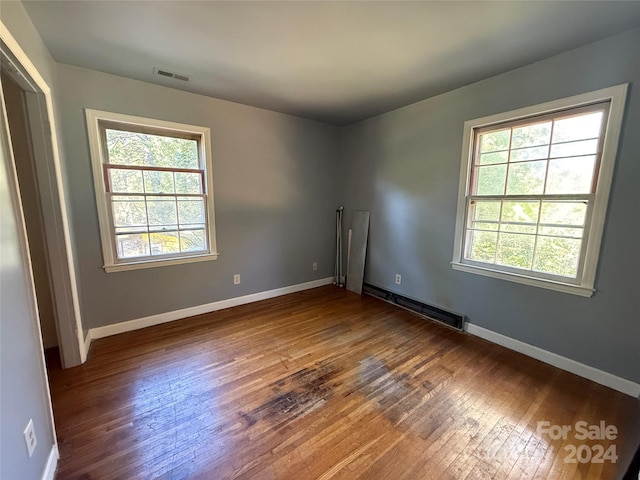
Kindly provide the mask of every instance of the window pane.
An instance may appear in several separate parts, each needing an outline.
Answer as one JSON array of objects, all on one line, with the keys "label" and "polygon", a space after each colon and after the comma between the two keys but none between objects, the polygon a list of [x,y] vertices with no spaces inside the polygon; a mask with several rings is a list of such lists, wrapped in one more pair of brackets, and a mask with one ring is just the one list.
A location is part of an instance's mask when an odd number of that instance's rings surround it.
[{"label": "window pane", "polygon": [[482,230],[488,230],[497,231],[499,226],[499,223],[477,222],[472,222],[470,228]]},{"label": "window pane", "polygon": [[500,213],[501,201],[478,201],[476,200],[471,203],[471,217],[475,220],[486,220],[498,222],[500,217]]},{"label": "window pane", "polygon": [[496,253],[497,233],[492,232],[476,231],[470,230],[468,237],[469,245],[467,249],[469,259],[483,262],[494,263]]},{"label": "window pane", "polygon": [[117,227],[124,227],[147,226],[147,213],[144,199],[139,197],[119,196],[112,196],[112,206],[114,226]]},{"label": "window pane", "polygon": [[206,250],[205,231],[203,230],[191,230],[187,231],[180,231],[180,243],[181,251],[184,252],[201,251]]},{"label": "window pane", "polygon": [[578,270],[578,263],[580,255],[581,240],[577,239],[559,238],[539,236],[537,244],[533,270],[575,278]]},{"label": "window pane", "polygon": [[514,222],[537,223],[540,205],[540,201],[503,201],[501,221]]},{"label": "window pane", "polygon": [[538,231],[540,235],[556,236],[567,237],[571,237],[581,239],[583,235],[583,228],[559,227],[541,226]]},{"label": "window pane", "polygon": [[118,193],[144,193],[142,177],[142,172],[137,170],[120,169],[108,168],[111,187],[111,192]]},{"label": "window pane", "polygon": [[500,131],[483,134],[481,137],[481,152],[485,153],[509,149],[510,133],[510,129]]},{"label": "window pane", "polygon": [[535,239],[535,235],[528,235],[508,233],[500,233],[498,241],[498,246],[496,254],[496,263],[507,266],[518,268],[530,269],[532,264]]},{"label": "window pane", "polygon": [[150,233],[151,253],[153,255],[160,255],[180,252],[179,239],[177,231],[168,231],[166,232],[160,232]]},{"label": "window pane", "polygon": [[178,216],[180,225],[197,224],[205,223],[204,202],[203,198],[196,198],[190,197],[184,198],[178,198]]},{"label": "window pane", "polygon": [[117,255],[120,259],[144,256],[148,256],[150,254],[149,247],[149,241],[148,234],[143,234],[116,235],[116,243]]},{"label": "window pane", "polygon": [[511,147],[512,149],[524,147],[539,146],[549,144],[552,121],[526,126],[513,129],[512,143]]},{"label": "window pane", "polygon": [[550,157],[554,158],[583,155],[589,155],[597,153],[598,143],[597,138],[592,140],[586,140],[552,145]]},{"label": "window pane", "polygon": [[501,152],[495,152],[482,154],[480,157],[480,164],[485,165],[483,164],[488,164],[505,163],[508,161],[508,157],[509,151],[503,151]]},{"label": "window pane", "polygon": [[509,173],[507,185],[507,194],[512,195],[524,195],[539,194],[543,193],[544,181],[546,170],[547,160],[543,161],[538,161],[514,164],[509,164]]},{"label": "window pane", "polygon": [[500,226],[500,231],[503,232],[520,233],[535,234],[537,227],[536,225],[523,224],[519,223],[501,223]]},{"label": "window pane", "polygon": [[[470,159],[472,163],[466,191],[459,192],[461,200],[466,199],[466,213],[459,208],[458,215],[467,213],[460,239],[456,238],[456,259],[473,267],[483,263],[500,278],[508,278],[509,274],[546,281],[557,281],[581,287],[592,284],[593,265],[586,266],[582,263],[593,260],[592,251],[585,255],[586,239],[591,237],[591,222],[598,230],[595,235],[600,235],[600,221],[591,221],[591,201],[600,206],[603,201],[597,187],[599,170],[610,173],[612,158],[603,156],[602,143],[611,101],[599,99],[600,93],[594,93],[589,101],[575,107],[568,98],[557,111],[550,111],[547,105],[541,106],[539,115],[531,115],[533,109],[524,109],[495,116],[496,123],[487,126],[485,118],[472,121],[474,150]],[[588,277],[580,278],[584,269]],[[461,176],[465,175],[470,170],[463,170]]]},{"label": "window pane", "polygon": [[185,194],[199,194],[203,193],[202,184],[202,177],[200,173],[175,172],[175,185],[176,193]]},{"label": "window pane", "polygon": [[498,165],[496,166],[483,166],[476,169],[477,178],[475,195],[500,195],[504,194],[504,189],[507,165]]},{"label": "window pane", "polygon": [[540,201],[503,201],[500,231],[519,233],[536,233]]},{"label": "window pane", "polygon": [[603,115],[602,111],[568,118],[555,121],[553,136],[553,143],[562,142],[599,137]]},{"label": "window pane", "polygon": [[152,198],[147,197],[148,222],[150,226],[153,225],[173,225],[177,224],[177,215],[175,198]]},{"label": "window pane", "polygon": [[541,209],[540,220],[540,224],[553,225],[577,226],[582,227],[584,224],[587,207],[586,201],[543,201]]},{"label": "window pane", "polygon": [[174,189],[173,172],[157,171],[144,171],[145,193],[174,193]]},{"label": "window pane", "polygon": [[134,132],[105,129],[110,164],[137,165],[199,169],[198,145],[195,140],[177,138]]},{"label": "window pane", "polygon": [[596,156],[588,156],[551,160],[549,162],[549,166],[546,189],[545,193],[554,194],[583,194],[590,193],[592,189],[592,183]]},{"label": "window pane", "polygon": [[534,147],[512,150],[510,160],[513,162],[531,160],[542,159],[546,159],[548,155],[549,151],[548,146],[544,146],[540,147]]}]

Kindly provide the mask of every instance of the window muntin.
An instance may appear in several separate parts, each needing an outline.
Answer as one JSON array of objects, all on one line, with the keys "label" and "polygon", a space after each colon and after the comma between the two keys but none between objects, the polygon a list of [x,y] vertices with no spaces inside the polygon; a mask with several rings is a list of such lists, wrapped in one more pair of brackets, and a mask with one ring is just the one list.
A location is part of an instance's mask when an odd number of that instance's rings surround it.
[{"label": "window muntin", "polygon": [[208,138],[208,129],[110,113],[87,110],[88,122],[105,263],[107,271],[162,265],[215,258],[215,238],[213,224],[213,205]]},{"label": "window muntin", "polygon": [[452,267],[457,270],[583,296],[593,295],[599,255],[623,118],[628,84],[624,84],[465,122]]},{"label": "window muntin", "polygon": [[597,176],[609,103],[605,102],[557,113],[540,118],[522,120],[476,130],[470,193],[467,197],[467,217],[463,260],[480,264],[489,264],[512,271],[531,271],[549,278],[555,277],[569,283],[577,283],[583,251],[583,239]]}]

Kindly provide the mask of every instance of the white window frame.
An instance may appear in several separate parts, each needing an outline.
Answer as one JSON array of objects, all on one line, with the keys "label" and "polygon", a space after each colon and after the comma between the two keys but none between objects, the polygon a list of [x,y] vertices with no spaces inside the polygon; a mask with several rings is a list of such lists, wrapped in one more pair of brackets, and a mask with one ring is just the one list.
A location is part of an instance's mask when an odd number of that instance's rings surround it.
[{"label": "white window frame", "polygon": [[[485,117],[466,121],[464,125],[464,132],[457,209],[452,267],[457,270],[587,297],[591,297],[595,291],[595,280],[598,261],[618,146],[623,120],[628,83],[611,87],[545,103]],[[600,102],[610,102],[609,111],[596,187],[591,208],[591,214],[586,224],[583,239],[586,245],[582,250],[578,276],[575,282],[565,282],[547,278],[542,274],[525,270],[519,271],[492,264],[473,262],[464,258],[464,239],[466,231],[468,195],[470,196],[476,131],[481,129],[502,123],[528,119],[564,110],[591,105]]]},{"label": "white window frame", "polygon": [[[110,112],[88,109],[85,110],[95,191],[103,254],[104,268],[107,273],[129,270],[214,260],[218,257],[216,245],[211,147],[209,128]],[[118,259],[116,251],[116,243],[104,172],[104,165],[108,163],[106,145],[103,144],[103,137],[101,133],[101,123],[116,125],[125,130],[129,127],[133,131],[144,131],[167,136],[186,137],[197,137],[201,161],[205,179],[203,186],[206,201],[206,227],[208,239],[207,251],[190,254],[165,255],[158,257],[138,257],[131,259]]]}]

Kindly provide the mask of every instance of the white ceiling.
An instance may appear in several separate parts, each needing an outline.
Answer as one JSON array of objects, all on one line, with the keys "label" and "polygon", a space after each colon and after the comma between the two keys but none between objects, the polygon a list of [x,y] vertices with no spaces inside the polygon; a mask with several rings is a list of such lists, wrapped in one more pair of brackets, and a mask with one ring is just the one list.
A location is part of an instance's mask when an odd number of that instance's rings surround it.
[{"label": "white ceiling", "polygon": [[[640,25],[640,1],[430,2],[371,2],[287,1],[283,2],[205,1],[27,1],[23,4],[56,61],[79,66],[340,125],[348,124],[486,78]],[[192,77],[187,83],[152,75],[155,66]]]}]

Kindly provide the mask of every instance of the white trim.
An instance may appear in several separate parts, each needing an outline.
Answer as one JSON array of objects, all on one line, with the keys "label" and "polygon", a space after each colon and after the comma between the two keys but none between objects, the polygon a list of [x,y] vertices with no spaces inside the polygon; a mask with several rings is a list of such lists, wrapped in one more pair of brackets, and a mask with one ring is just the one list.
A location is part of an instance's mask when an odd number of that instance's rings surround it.
[{"label": "white trim", "polygon": [[48,458],[45,468],[42,475],[41,480],[54,480],[58,461],[59,457],[59,453],[57,444],[54,444],[51,449]]},{"label": "white trim", "polygon": [[[597,267],[618,146],[623,120],[628,84],[623,84],[494,115],[466,121],[464,127],[459,184],[452,265],[454,269],[520,283],[588,297],[593,295]],[[543,115],[557,111],[583,106],[609,100],[610,105],[595,196],[592,206],[589,227],[585,229],[585,237],[586,247],[581,258],[579,284],[574,286],[543,278],[529,271],[521,275],[506,271],[488,264],[484,268],[464,262],[463,241],[465,231],[467,198],[469,194],[473,153],[474,149],[473,140],[476,129],[500,123],[506,123],[530,117]]]},{"label": "white trim", "polygon": [[[214,260],[218,258],[215,227],[213,177],[210,132],[210,128],[199,126],[85,108],[86,121],[89,144],[103,255],[104,268],[107,273],[129,270]],[[172,257],[165,256],[159,259],[152,257],[138,258],[130,261],[117,259],[109,201],[105,193],[107,189],[105,183],[103,171],[103,165],[107,163],[106,154],[106,148],[102,143],[100,136],[100,124],[102,120],[137,127],[152,127],[169,132],[195,134],[199,139],[199,154],[205,174],[206,187],[202,186],[206,196],[206,224],[208,243],[208,251],[187,255]]]},{"label": "white trim", "polygon": [[89,330],[90,339],[97,339],[164,323],[193,316],[217,311],[276,297],[331,284],[334,282],[334,276],[322,279],[276,289],[223,300],[211,303],[163,313],[105,326],[93,328]]},{"label": "white trim", "polygon": [[605,134],[600,170],[596,190],[596,199],[593,205],[591,221],[582,277],[584,285],[593,287],[595,283],[596,272],[605,222],[615,163],[617,157],[628,88],[627,83],[599,91],[605,99],[610,99],[610,107]]},{"label": "white trim", "polygon": [[573,294],[585,297],[590,297],[594,295],[595,290],[590,288],[583,287],[576,285],[562,283],[544,279],[540,279],[522,275],[500,271],[474,265],[451,262],[453,269],[457,270],[510,281],[517,283]]},{"label": "white trim", "polygon": [[120,263],[112,265],[107,265],[103,266],[104,270],[109,273],[139,269],[144,268],[165,266],[198,262],[215,260],[219,257],[217,253],[210,253],[212,254],[188,256],[170,259],[158,260],[153,259],[149,260],[127,263]]},{"label": "white trim", "polygon": [[471,334],[500,345],[538,360],[592,381],[636,398],[640,396],[640,384],[634,382],[556,354],[484,328],[471,323],[466,323],[465,331]]},{"label": "white trim", "polygon": [[89,352],[92,339],[91,330],[89,330],[86,335],[85,337],[84,346],[84,354],[85,358],[88,357]]},{"label": "white trim", "polygon": [[51,151],[59,202],[58,206],[61,218],[61,229],[58,233],[63,237],[67,260],[66,264],[68,272],[75,325],[75,335],[77,342],[73,356],[80,355],[80,364],[87,360],[83,353],[82,325],[81,314],[71,239],[71,232],[66,207],[66,197],[62,175],[61,161],[60,161],[57,130],[55,121],[51,89],[27,55],[1,20],[0,22],[0,38],[24,70],[36,84],[37,88],[41,91],[44,96],[47,113],[47,119],[50,132]]},{"label": "white trim", "polygon": [[27,286],[31,293],[28,298],[32,331],[39,347],[40,373],[41,387],[48,411],[52,436],[54,442],[44,472],[48,473],[50,463],[53,455],[53,470],[50,475],[52,480],[55,472],[55,464],[57,463],[58,453],[56,439],[57,437],[47,370],[42,336],[39,321],[39,315],[36,290],[33,274],[33,267],[30,252],[24,212],[21,197],[16,165],[10,133],[2,85],[0,84],[0,142],[0,150],[4,157],[4,168],[6,173],[9,193],[15,220],[16,232],[18,239],[20,250],[19,254]]}]

